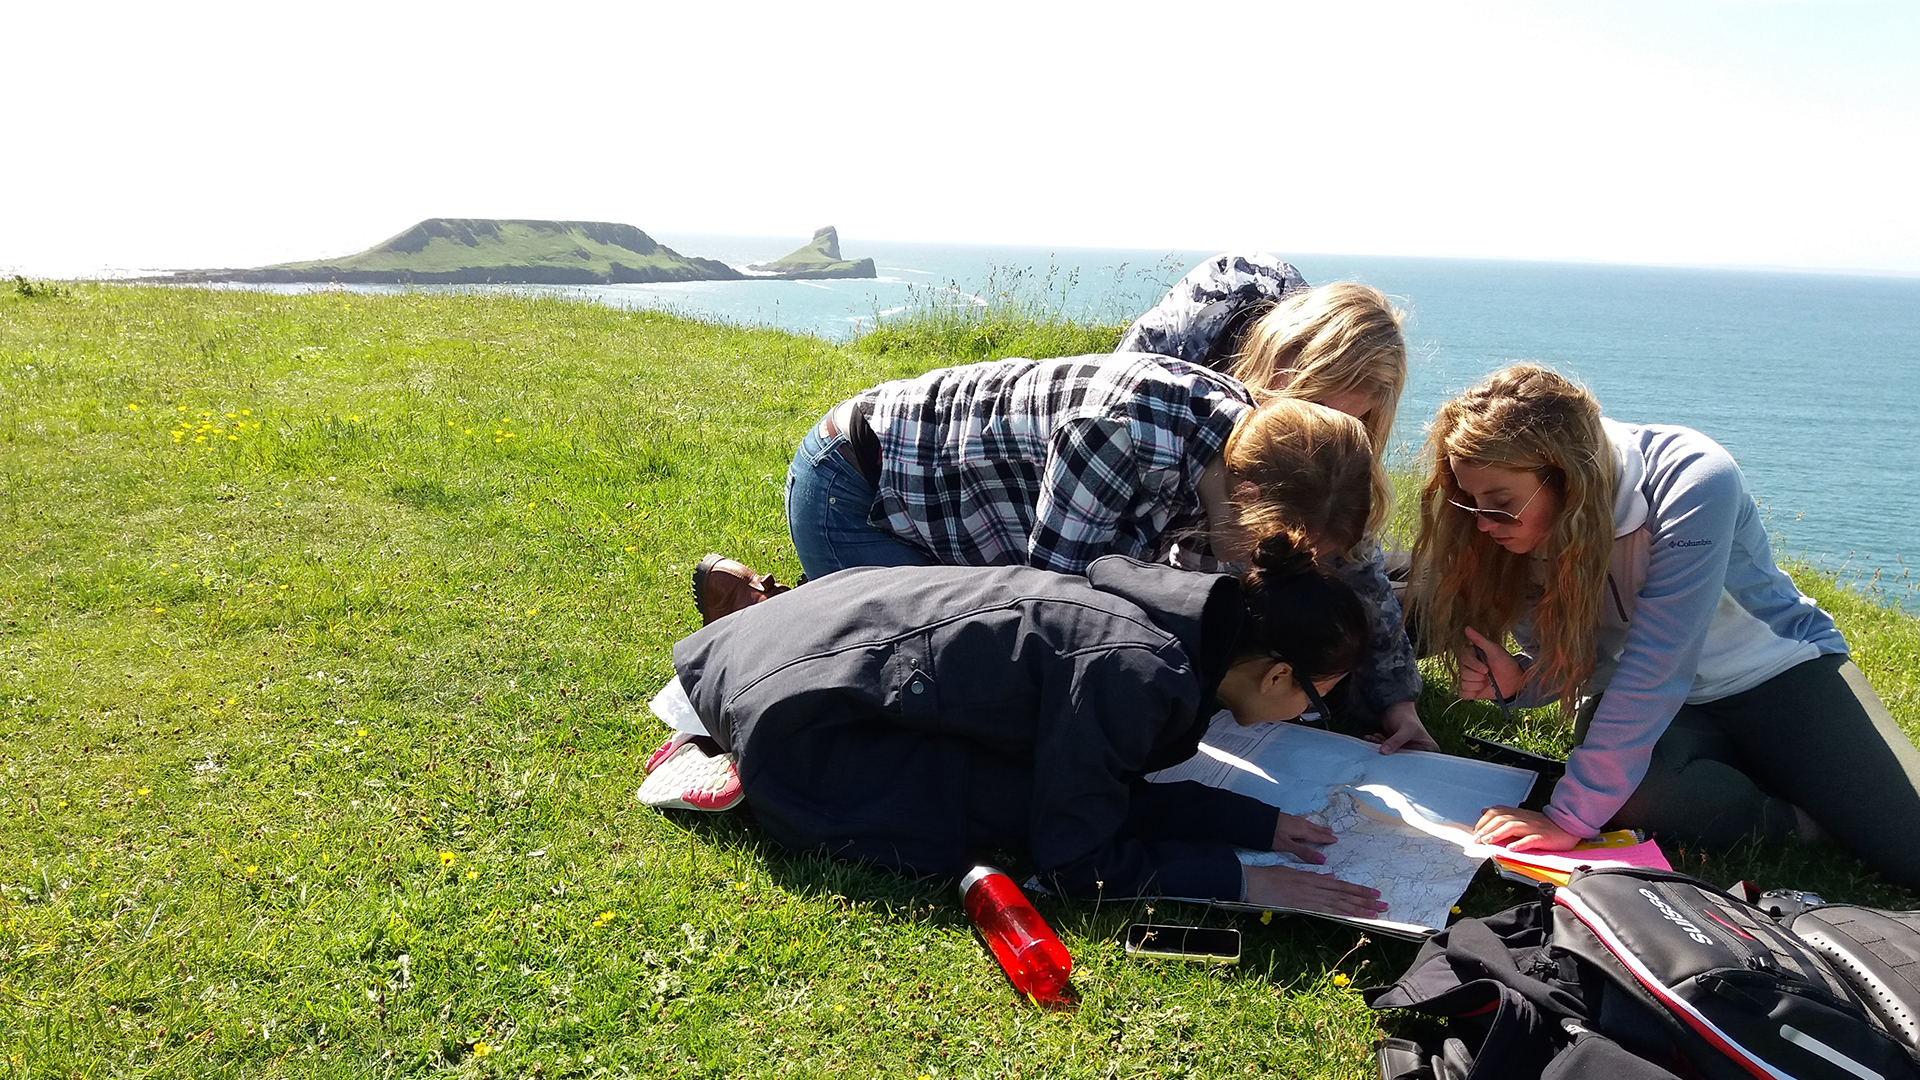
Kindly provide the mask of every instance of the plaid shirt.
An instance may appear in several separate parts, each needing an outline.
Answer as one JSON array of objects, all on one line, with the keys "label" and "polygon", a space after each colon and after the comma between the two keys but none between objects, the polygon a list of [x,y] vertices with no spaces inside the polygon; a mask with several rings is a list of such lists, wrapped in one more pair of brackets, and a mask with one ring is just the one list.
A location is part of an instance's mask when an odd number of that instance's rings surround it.
[{"label": "plaid shirt", "polygon": [[1141,353],[1042,360],[1009,359],[934,370],[916,378],[882,384],[856,397],[880,443],[882,471],[872,524],[927,551],[944,563],[959,565],[1022,564],[1078,574],[1098,556],[1115,552],[1158,562],[1181,535],[1197,532],[1206,524],[1196,488],[1203,468],[1222,451],[1235,422],[1252,407],[1247,390],[1230,378],[1178,360]]}]

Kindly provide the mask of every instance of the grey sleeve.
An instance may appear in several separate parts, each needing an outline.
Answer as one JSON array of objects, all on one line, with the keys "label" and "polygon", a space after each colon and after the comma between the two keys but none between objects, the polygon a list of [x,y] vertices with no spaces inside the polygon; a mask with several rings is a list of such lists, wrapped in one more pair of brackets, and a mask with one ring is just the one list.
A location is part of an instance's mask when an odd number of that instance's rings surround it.
[{"label": "grey sleeve", "polygon": [[1349,697],[1365,712],[1367,719],[1375,719],[1390,706],[1417,698],[1422,684],[1410,638],[1403,627],[1402,611],[1387,579],[1383,552],[1377,542],[1370,542],[1367,558],[1360,560],[1335,559],[1335,573],[1360,597],[1370,617],[1369,643],[1356,670],[1351,674],[1356,692]]},{"label": "grey sleeve", "polygon": [[1596,836],[1644,779],[1653,747],[1684,703],[1691,688],[1707,633],[1725,587],[1735,526],[1745,490],[1738,468],[1728,454],[1711,440],[1699,436],[1670,443],[1650,466],[1646,482],[1652,536],[1646,581],[1637,598],[1618,667],[1608,684],[1583,742],[1569,754],[1566,771],[1544,812],[1557,824],[1576,836]]}]

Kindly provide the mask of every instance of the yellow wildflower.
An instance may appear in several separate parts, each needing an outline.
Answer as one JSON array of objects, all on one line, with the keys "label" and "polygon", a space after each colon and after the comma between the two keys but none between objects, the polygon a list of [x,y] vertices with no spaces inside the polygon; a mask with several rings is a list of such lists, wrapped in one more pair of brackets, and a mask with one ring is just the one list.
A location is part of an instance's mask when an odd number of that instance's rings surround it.
[{"label": "yellow wildflower", "polygon": [[492,1053],[494,1049],[487,1043],[482,1041],[478,1041],[473,1044],[472,1053],[477,1058],[482,1058],[486,1057]]},{"label": "yellow wildflower", "polygon": [[439,852],[439,859],[442,866],[446,867],[450,866],[456,861],[457,857],[456,852],[444,850]]},{"label": "yellow wildflower", "polygon": [[1337,972],[1331,978],[1332,984],[1337,987],[1344,987],[1350,984],[1351,980],[1345,973]]},{"label": "yellow wildflower", "polygon": [[142,787],[137,790],[137,795],[143,797],[149,795],[151,791],[151,789],[147,787]]},{"label": "yellow wildflower", "polygon": [[473,869],[466,872],[465,877],[469,881],[477,879],[479,872]]},{"label": "yellow wildflower", "polygon": [[127,406],[128,410],[133,411],[139,411],[140,407],[137,403],[128,403]]}]

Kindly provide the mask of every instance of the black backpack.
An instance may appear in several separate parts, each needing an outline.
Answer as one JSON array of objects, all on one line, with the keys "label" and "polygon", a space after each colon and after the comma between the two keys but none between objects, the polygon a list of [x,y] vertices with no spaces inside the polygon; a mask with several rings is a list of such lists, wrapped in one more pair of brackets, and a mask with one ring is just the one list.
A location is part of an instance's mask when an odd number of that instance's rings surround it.
[{"label": "black backpack", "polygon": [[1390,1080],[1601,1076],[1609,1080],[1668,1076],[1728,1080],[1795,1078],[1849,1080],[1920,1080],[1916,1057],[1920,988],[1910,976],[1920,971],[1920,938],[1908,916],[1841,906],[1813,907],[1784,924],[1766,909],[1684,875],[1631,867],[1576,872],[1570,885],[1542,890],[1542,899],[1486,919],[1463,919],[1425,944],[1411,968],[1394,985],[1366,992],[1375,1008],[1406,1008],[1449,1019],[1450,1037],[1435,1055],[1391,1039],[1380,1048],[1382,1075]]}]

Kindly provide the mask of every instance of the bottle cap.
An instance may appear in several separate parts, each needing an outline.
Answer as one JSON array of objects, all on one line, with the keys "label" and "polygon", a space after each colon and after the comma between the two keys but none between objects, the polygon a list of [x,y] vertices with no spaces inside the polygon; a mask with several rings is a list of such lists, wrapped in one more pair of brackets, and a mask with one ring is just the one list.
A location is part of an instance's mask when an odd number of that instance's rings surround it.
[{"label": "bottle cap", "polygon": [[959,892],[963,901],[974,884],[986,876],[1003,873],[996,868],[985,864],[976,866],[961,879],[959,886]]}]

